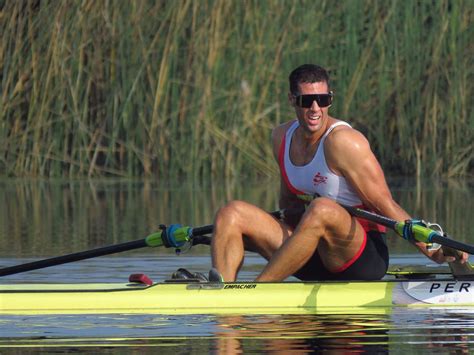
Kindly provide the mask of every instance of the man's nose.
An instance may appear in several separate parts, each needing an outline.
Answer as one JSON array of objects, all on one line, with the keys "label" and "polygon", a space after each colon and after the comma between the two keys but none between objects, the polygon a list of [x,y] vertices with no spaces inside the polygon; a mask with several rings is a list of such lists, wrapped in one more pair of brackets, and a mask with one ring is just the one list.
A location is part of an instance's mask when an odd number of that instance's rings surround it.
[{"label": "man's nose", "polygon": [[320,107],[317,102],[316,100],[313,100],[311,107],[312,110],[315,111],[320,109]]}]

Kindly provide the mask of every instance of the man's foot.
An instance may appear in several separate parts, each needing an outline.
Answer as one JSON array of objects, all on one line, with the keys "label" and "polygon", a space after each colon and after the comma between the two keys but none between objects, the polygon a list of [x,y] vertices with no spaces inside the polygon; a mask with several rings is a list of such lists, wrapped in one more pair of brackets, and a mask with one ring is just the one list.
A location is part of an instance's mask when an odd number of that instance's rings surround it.
[{"label": "man's foot", "polygon": [[213,268],[211,268],[211,270],[209,272],[209,276],[208,278],[209,282],[214,282],[223,283],[224,281],[223,276],[219,273],[217,269]]},{"label": "man's foot", "polygon": [[225,282],[222,276],[217,270],[218,269],[212,268],[209,272],[209,277],[200,272],[191,272],[184,268],[180,268],[172,274],[171,280],[167,280],[167,282],[177,282],[181,281],[190,282],[200,282],[221,283]]},{"label": "man's foot", "polygon": [[175,272],[173,273],[171,279],[174,280],[187,280],[197,282],[195,281],[202,282],[207,282],[209,281],[207,277],[203,274],[199,272],[197,272],[193,273],[184,268],[180,268]]}]

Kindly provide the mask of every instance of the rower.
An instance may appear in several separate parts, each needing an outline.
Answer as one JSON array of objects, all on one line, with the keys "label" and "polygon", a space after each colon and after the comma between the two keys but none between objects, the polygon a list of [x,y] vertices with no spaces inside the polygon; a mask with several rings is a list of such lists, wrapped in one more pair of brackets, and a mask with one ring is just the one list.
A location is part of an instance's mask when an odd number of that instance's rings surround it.
[{"label": "rower", "polygon": [[[437,263],[454,262],[456,257],[445,255],[442,249],[430,250],[426,242],[417,240],[411,227],[418,224],[393,200],[380,165],[373,153],[366,138],[348,123],[329,114],[334,97],[330,84],[329,75],[324,68],[311,64],[305,64],[293,70],[289,77],[289,89],[288,100],[295,112],[295,118],[275,128],[272,135],[274,156],[280,168],[280,208],[289,209],[305,207],[305,211],[298,216],[279,221],[255,205],[242,201],[232,201],[218,211],[212,243],[212,263],[222,274],[226,281],[234,281],[244,261],[244,250],[254,250],[267,259],[268,263],[256,280],[261,281],[281,281],[292,275],[302,280],[375,280],[384,277],[388,267],[388,250],[384,240],[384,228],[379,225],[354,217],[341,204],[354,208],[361,206],[396,221],[406,221],[402,236],[416,246],[420,252]],[[459,263],[467,261],[467,253],[461,253]]]}]

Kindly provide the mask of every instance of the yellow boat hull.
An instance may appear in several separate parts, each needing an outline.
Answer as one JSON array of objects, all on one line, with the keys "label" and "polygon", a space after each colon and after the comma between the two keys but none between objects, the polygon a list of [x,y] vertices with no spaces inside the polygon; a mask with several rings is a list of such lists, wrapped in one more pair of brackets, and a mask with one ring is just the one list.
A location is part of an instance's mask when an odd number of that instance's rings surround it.
[{"label": "yellow boat hull", "polygon": [[149,286],[138,284],[50,284],[0,285],[0,314],[109,314],[113,313],[128,314],[289,314],[344,313],[388,309],[398,306],[430,307],[434,306],[451,307],[474,307],[474,280],[457,281],[453,280],[438,281],[440,280],[404,281],[391,281],[359,282],[308,282],[258,283],[250,282],[217,284],[209,283],[159,283]]}]

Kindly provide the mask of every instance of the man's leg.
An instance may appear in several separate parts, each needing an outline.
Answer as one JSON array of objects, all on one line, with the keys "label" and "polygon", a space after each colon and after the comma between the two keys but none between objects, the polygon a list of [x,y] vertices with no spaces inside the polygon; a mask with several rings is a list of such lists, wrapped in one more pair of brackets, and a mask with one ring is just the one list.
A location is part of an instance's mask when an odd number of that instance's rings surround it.
[{"label": "man's leg", "polygon": [[274,253],[292,233],[292,229],[284,223],[279,221],[263,210],[251,204],[241,201],[232,201],[218,211],[215,221],[211,247],[212,255],[212,264],[222,275],[225,281],[234,281],[243,262],[244,256],[244,250],[251,250],[257,252],[269,261]]},{"label": "man's leg", "polygon": [[343,208],[335,202],[326,198],[317,198],[310,204],[291,237],[286,239],[283,244],[274,254],[265,268],[256,280],[261,281],[281,281],[294,273],[306,264],[317,249],[324,266],[330,271],[335,271],[352,259],[359,252],[365,237],[365,233],[360,223]]}]

